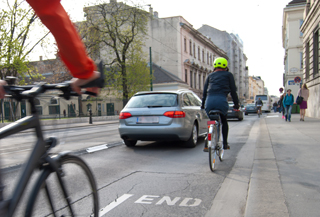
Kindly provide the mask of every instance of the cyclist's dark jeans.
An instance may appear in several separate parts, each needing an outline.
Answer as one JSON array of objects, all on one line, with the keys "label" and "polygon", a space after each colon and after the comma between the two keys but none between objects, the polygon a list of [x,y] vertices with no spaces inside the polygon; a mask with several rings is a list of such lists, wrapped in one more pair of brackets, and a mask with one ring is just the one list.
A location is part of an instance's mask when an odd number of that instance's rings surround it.
[{"label": "cyclist's dark jeans", "polygon": [[228,126],[227,117],[225,115],[221,114],[220,114],[222,126],[222,130],[223,142],[224,148],[227,148],[224,146],[227,146],[228,142],[227,144],[228,136],[228,128],[229,130]]}]

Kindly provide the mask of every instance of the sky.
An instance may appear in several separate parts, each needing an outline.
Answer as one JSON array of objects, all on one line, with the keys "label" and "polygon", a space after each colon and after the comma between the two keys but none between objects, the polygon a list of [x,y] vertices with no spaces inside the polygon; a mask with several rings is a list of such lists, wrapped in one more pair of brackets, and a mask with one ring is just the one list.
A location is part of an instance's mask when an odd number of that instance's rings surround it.
[{"label": "sky", "polygon": [[[183,16],[196,30],[204,24],[211,26],[220,30],[239,35],[243,42],[244,52],[248,59],[247,64],[249,68],[249,75],[260,76],[264,81],[270,95],[274,95],[279,96],[279,88],[283,86],[284,58],[284,49],[282,45],[282,36],[283,10],[291,0],[202,0],[193,1],[171,0],[133,0],[143,6],[145,10],[149,11],[149,3],[153,9],[159,13],[159,18],[175,16]],[[61,2],[73,21],[78,21],[83,19],[83,7],[98,1],[86,0],[62,0]]]}]

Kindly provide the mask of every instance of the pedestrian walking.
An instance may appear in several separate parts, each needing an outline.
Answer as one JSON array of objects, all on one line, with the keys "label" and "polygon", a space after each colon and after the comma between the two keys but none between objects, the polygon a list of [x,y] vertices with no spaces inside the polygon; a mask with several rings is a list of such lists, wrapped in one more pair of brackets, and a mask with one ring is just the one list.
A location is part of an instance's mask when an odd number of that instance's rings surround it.
[{"label": "pedestrian walking", "polygon": [[277,112],[278,103],[276,102],[274,102],[273,105],[274,112]]},{"label": "pedestrian walking", "polygon": [[301,104],[299,105],[300,109],[300,121],[304,121],[305,113],[306,108],[307,110],[307,102],[309,95],[309,89],[308,89],[306,84],[305,85],[305,82],[299,90],[297,95],[303,97],[303,100]]},{"label": "pedestrian walking", "polygon": [[282,119],[286,118],[284,116],[284,110],[283,101],[285,94],[284,92],[280,97],[279,102],[278,100],[279,113],[282,113]]},{"label": "pedestrian walking", "polygon": [[63,113],[64,117],[66,117],[66,110],[64,108]]},{"label": "pedestrian walking", "polygon": [[287,119],[290,123],[291,121],[291,114],[292,106],[294,102],[294,97],[291,93],[291,89],[288,89],[286,94],[283,100],[283,106],[285,110],[285,121],[287,121]]}]

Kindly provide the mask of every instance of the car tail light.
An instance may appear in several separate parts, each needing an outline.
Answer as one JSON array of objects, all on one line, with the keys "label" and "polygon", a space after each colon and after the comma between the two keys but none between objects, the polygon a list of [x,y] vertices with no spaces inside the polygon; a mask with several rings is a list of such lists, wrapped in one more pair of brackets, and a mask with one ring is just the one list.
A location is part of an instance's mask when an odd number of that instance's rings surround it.
[{"label": "car tail light", "polygon": [[211,141],[211,134],[210,132],[207,136],[208,141]]},{"label": "car tail light", "polygon": [[125,112],[121,112],[119,116],[119,119],[126,119],[132,117],[131,113]]},{"label": "car tail light", "polygon": [[163,115],[167,117],[174,118],[184,118],[185,116],[185,112],[181,111],[168,111],[163,114]]}]

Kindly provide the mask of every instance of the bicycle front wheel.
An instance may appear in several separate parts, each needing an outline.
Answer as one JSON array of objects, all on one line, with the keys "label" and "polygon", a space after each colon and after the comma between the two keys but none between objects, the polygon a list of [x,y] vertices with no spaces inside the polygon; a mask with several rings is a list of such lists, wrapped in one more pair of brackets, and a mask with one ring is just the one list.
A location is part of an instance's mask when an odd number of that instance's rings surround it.
[{"label": "bicycle front wheel", "polygon": [[210,170],[213,172],[215,169],[216,162],[217,152],[216,148],[218,140],[218,135],[216,126],[212,126],[211,140],[209,145],[208,146],[209,158],[209,162]]},{"label": "bicycle front wheel", "polygon": [[81,158],[70,155],[66,155],[61,158],[61,182],[59,181],[58,174],[49,169],[44,170],[39,177],[31,193],[27,206],[25,215],[26,217],[37,216],[77,216],[98,217],[99,213],[99,207],[97,189],[93,174],[85,162]]}]

